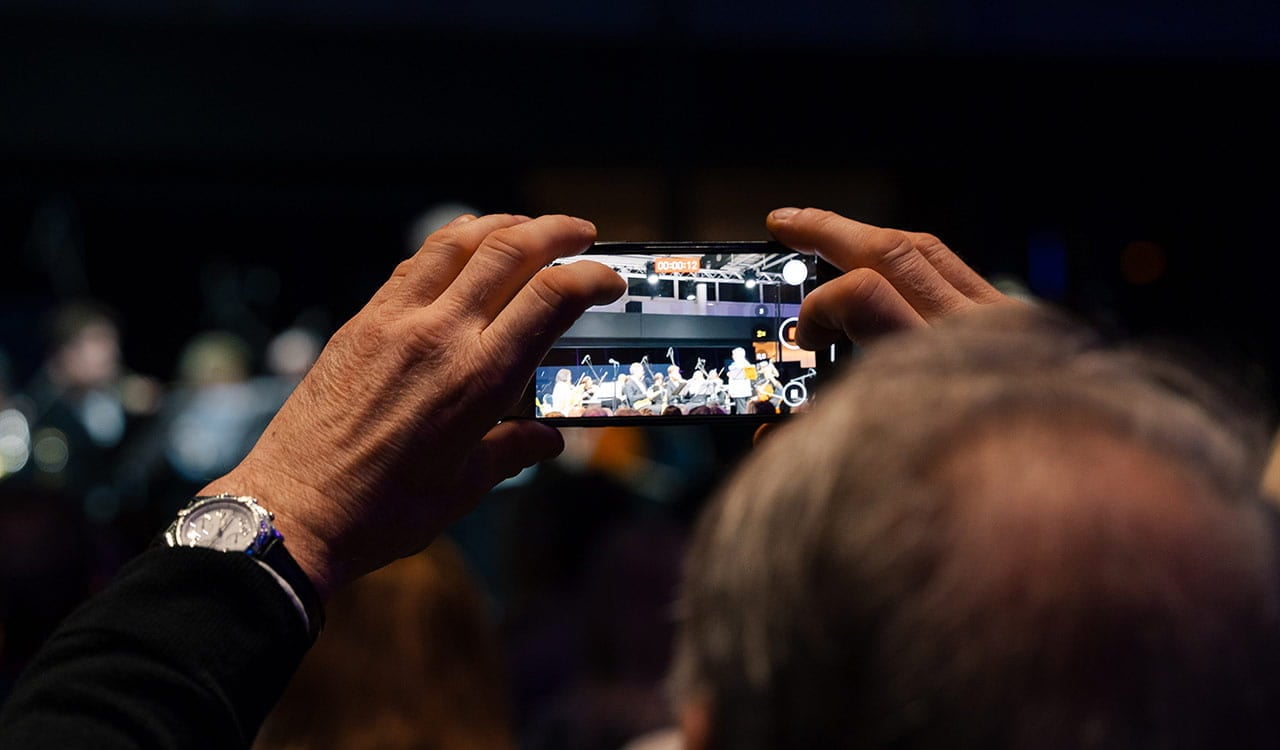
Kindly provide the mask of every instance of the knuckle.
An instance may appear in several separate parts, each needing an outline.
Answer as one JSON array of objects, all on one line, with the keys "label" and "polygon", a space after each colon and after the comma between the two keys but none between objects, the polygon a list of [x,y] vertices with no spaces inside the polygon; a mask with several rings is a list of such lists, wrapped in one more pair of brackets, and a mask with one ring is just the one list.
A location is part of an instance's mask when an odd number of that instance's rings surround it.
[{"label": "knuckle", "polygon": [[502,260],[508,261],[513,264],[522,264],[527,256],[527,252],[514,241],[516,234],[511,230],[515,228],[503,228],[490,233],[483,241],[481,247],[484,252],[497,256]]},{"label": "knuckle", "polygon": [[[421,250],[429,250],[443,252],[449,254],[466,254],[474,250],[476,246],[474,225],[469,222],[458,224],[451,224],[444,226],[432,233],[424,240]],[[505,218],[500,215],[496,218]]]},{"label": "knuckle", "polygon": [[915,232],[916,244],[923,249],[934,249],[944,245],[942,241],[935,235],[929,232]]},{"label": "knuckle", "polygon": [[821,315],[828,318],[838,318],[852,310],[867,304],[881,292],[881,288],[886,282],[883,276],[871,269],[859,267],[848,271],[833,283],[819,287],[804,300],[805,304],[812,303],[809,309],[811,315]]},{"label": "knuckle", "polygon": [[439,252],[451,255],[465,253],[468,249],[459,232],[452,228],[446,228],[428,237],[419,248],[418,254],[425,252]]},{"label": "knuckle", "polygon": [[944,255],[950,255],[950,250],[944,242],[934,234],[926,232],[915,233],[915,244],[926,258],[933,258]]},{"label": "knuckle", "polygon": [[869,269],[859,268],[847,273],[844,278],[844,294],[849,298],[859,302],[871,299],[879,292],[881,286],[886,283],[883,276]]},{"label": "knuckle", "polygon": [[896,264],[916,251],[916,246],[909,234],[903,231],[895,229],[880,228],[873,233],[867,244],[867,248],[873,259],[873,266],[884,266]]},{"label": "knuckle", "polygon": [[392,279],[401,279],[409,275],[410,271],[415,266],[411,258],[400,261],[395,267],[391,275]]},{"label": "knuckle", "polygon": [[565,309],[568,301],[573,295],[571,279],[565,274],[558,272],[562,269],[555,268],[542,271],[535,275],[528,284],[529,290],[545,308],[551,311],[561,311]]}]

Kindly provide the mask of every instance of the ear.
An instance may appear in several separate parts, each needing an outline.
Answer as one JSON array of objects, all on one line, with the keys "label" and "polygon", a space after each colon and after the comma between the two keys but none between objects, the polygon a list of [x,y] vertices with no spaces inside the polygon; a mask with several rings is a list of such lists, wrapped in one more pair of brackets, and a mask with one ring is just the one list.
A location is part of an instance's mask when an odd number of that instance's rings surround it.
[{"label": "ear", "polygon": [[705,696],[699,696],[688,700],[682,705],[679,711],[679,722],[683,750],[706,750],[710,747],[712,714],[710,699]]}]

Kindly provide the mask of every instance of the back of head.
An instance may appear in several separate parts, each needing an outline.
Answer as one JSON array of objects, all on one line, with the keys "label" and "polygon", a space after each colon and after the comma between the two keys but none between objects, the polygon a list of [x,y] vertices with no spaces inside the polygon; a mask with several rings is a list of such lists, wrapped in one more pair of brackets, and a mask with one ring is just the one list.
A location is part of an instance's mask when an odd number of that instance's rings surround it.
[{"label": "back of head", "polygon": [[1232,403],[1171,359],[1107,344],[1062,316],[1033,307],[982,310],[873,345],[817,407],[765,440],[718,495],[700,522],[688,561],[674,687],[680,700],[702,700],[712,707],[712,745],[719,747],[1262,747],[1280,741],[1275,711],[1280,611],[1270,520],[1257,493],[1266,447],[1265,424],[1252,428]]}]

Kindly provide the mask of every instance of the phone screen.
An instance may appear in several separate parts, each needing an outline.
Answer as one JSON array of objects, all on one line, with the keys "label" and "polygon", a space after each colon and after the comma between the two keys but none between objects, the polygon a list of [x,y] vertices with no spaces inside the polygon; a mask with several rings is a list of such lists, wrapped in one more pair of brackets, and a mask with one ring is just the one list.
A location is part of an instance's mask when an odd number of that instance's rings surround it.
[{"label": "phone screen", "polygon": [[613,303],[590,308],[553,346],[537,368],[518,415],[564,426],[659,425],[728,421],[761,422],[780,420],[812,406],[825,373],[830,371],[838,355],[834,348],[820,353],[799,348],[794,339],[802,299],[835,270],[820,259],[769,241],[740,242],[598,243],[581,255],[556,260],[555,264],[594,261],[610,267],[628,281],[627,293]]}]

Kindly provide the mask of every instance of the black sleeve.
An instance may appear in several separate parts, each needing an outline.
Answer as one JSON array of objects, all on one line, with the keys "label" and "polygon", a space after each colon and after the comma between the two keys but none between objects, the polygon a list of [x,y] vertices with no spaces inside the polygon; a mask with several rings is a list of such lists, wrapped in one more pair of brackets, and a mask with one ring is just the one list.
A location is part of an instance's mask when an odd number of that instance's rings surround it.
[{"label": "black sleeve", "polygon": [[0,748],[114,749],[119,748],[247,748],[298,666],[309,642],[299,614],[276,581],[249,556],[203,549],[158,547],[149,549],[125,566],[110,586],[81,606],[60,625],[23,673],[0,713]]}]

